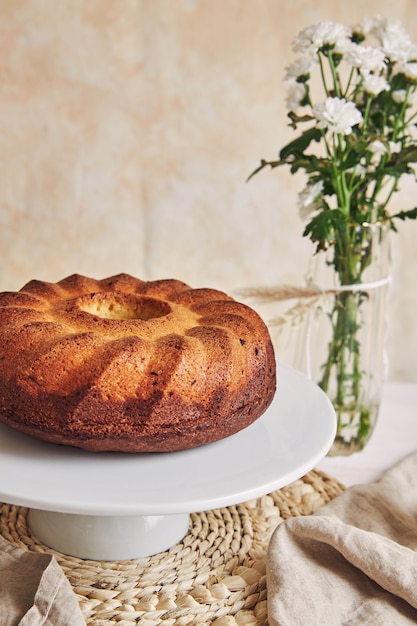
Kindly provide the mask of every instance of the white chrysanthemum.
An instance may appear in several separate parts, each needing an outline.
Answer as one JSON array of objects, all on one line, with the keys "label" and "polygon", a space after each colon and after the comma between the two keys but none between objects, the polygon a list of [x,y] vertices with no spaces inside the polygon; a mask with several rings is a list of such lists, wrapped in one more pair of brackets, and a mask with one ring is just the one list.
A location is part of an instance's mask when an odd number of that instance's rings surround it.
[{"label": "white chrysanthemum", "polygon": [[383,42],[384,36],[390,33],[395,34],[398,36],[408,37],[407,33],[399,20],[385,17],[381,15],[377,15],[372,18],[366,17],[360,22],[360,29],[363,34],[368,35],[373,34],[381,44]]},{"label": "white chrysanthemum", "polygon": [[293,43],[293,51],[311,55],[315,55],[319,49],[326,45],[334,46],[335,51],[342,53],[346,51],[351,44],[350,38],[352,34],[351,29],[346,25],[329,21],[325,21],[308,27],[303,30],[298,34]]},{"label": "white chrysanthemum", "polygon": [[363,84],[363,88],[366,93],[373,95],[377,95],[383,91],[390,91],[390,85],[383,76],[379,76],[372,74],[368,74],[364,77]]},{"label": "white chrysanthemum", "polygon": [[365,16],[354,30],[361,33],[366,36],[373,33],[374,29],[376,28],[379,23],[380,17],[378,16],[371,18]]},{"label": "white chrysanthemum", "polygon": [[393,62],[406,62],[415,56],[415,48],[408,38],[407,39],[403,39],[395,34],[390,33],[384,37],[384,40],[382,46],[388,58]]},{"label": "white chrysanthemum", "polygon": [[393,141],[389,141],[388,143],[388,147],[389,151],[391,154],[400,152],[402,148],[402,145],[400,141],[395,142]]},{"label": "white chrysanthemum", "polygon": [[289,111],[295,111],[301,106],[301,102],[305,96],[306,90],[304,83],[299,83],[294,80],[288,82],[288,88],[286,100],[286,105]]},{"label": "white chrysanthemum", "polygon": [[406,97],[406,90],[402,89],[400,90],[396,90],[392,92],[392,96],[393,100],[397,103],[402,103],[405,101]]},{"label": "white chrysanthemum", "polygon": [[407,61],[409,62],[413,62],[417,61],[417,45],[411,42],[410,43],[408,50],[408,56]]},{"label": "white chrysanthemum", "polygon": [[313,57],[301,57],[295,61],[286,68],[285,80],[296,79],[299,77],[310,73],[311,69],[317,65],[317,60]]},{"label": "white chrysanthemum", "polygon": [[408,78],[414,81],[417,80],[417,62],[401,62],[396,65],[395,69],[395,73],[399,73],[404,74]]},{"label": "white chrysanthemum", "polygon": [[408,34],[403,27],[400,21],[378,16],[372,20],[368,20],[366,27],[368,30],[367,32],[373,34],[379,42],[387,58],[394,62],[400,61],[405,62],[412,59],[415,52],[415,47]]},{"label": "white chrysanthemum", "polygon": [[368,148],[370,152],[379,157],[388,152],[388,148],[386,144],[379,140],[374,140],[369,144]]},{"label": "white chrysanthemum", "polygon": [[[407,91],[403,89],[399,90],[396,90],[392,92],[392,97],[395,102],[400,104],[404,102],[406,100],[407,96]],[[410,92],[412,93],[408,93],[408,104],[411,105],[416,104],[417,100],[417,96],[416,92]]]},{"label": "white chrysanthemum", "polygon": [[319,208],[320,204],[319,201],[322,194],[323,188],[323,181],[319,181],[313,184],[308,184],[298,195],[298,203],[299,215],[302,220],[306,220],[310,216],[312,212]]},{"label": "white chrysanthemum", "polygon": [[385,54],[383,49],[369,46],[364,46],[353,43],[350,48],[345,57],[347,62],[354,67],[359,68],[363,75],[372,72],[380,73],[386,67]]},{"label": "white chrysanthemum", "polygon": [[318,128],[326,129],[327,128],[336,133],[347,135],[352,132],[352,127],[360,123],[362,119],[362,114],[356,107],[354,103],[341,98],[334,98],[328,97],[324,103],[320,103],[313,107],[313,113],[318,122]]}]

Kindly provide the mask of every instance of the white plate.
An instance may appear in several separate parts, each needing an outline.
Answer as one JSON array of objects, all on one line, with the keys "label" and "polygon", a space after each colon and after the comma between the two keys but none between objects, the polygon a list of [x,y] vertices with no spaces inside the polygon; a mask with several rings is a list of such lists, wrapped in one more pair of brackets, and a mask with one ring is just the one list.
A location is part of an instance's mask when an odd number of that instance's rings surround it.
[{"label": "white plate", "polygon": [[0,424],[0,501],[47,511],[101,516],[160,515],[197,512],[234,504],[262,495],[286,485],[307,473],[325,456],[333,441],[336,429],[336,418],[330,401],[316,385],[295,370],[279,365],[277,393],[271,406],[264,415],[248,428],[227,439],[191,450],[181,452],[149,454],[93,453],[73,448],[40,442]]}]

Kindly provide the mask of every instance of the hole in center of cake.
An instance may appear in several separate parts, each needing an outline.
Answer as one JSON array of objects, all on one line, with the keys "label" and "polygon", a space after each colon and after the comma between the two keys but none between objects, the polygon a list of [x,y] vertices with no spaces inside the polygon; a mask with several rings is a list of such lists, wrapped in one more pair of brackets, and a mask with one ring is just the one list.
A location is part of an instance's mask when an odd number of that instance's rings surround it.
[{"label": "hole in center of cake", "polygon": [[83,297],[79,303],[80,310],[90,314],[104,319],[119,320],[132,320],[136,319],[145,321],[164,316],[171,312],[171,308],[167,302],[150,297],[118,294],[95,294]]}]

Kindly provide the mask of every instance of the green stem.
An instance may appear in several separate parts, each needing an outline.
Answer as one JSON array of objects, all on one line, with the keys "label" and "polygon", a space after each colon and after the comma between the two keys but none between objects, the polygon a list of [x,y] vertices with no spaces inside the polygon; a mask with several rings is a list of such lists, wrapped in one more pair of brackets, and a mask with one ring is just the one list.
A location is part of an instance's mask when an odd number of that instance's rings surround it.
[{"label": "green stem", "polygon": [[[346,422],[347,417],[356,413],[360,402],[361,391],[363,383],[363,374],[361,366],[361,345],[359,339],[359,333],[361,329],[360,310],[365,294],[360,290],[345,290],[336,294],[333,308],[329,316],[331,325],[332,334],[328,346],[327,359],[323,365],[319,386],[327,393],[330,389],[331,379],[335,378],[336,386],[334,391],[333,400],[338,419],[339,426]],[[372,254],[370,247],[370,232],[363,228],[358,234],[357,227],[347,227],[343,235],[339,233],[334,250],[333,264],[338,275],[340,284],[344,286],[361,284],[363,273],[370,261]],[[366,437],[369,430],[369,410],[365,409],[361,415],[359,427],[360,437]],[[364,250],[369,251],[365,255]]]},{"label": "green stem", "polygon": [[341,96],[340,86],[337,72],[334,63],[333,56],[332,52],[328,52],[328,60],[333,82],[334,90],[336,97],[340,98]]},{"label": "green stem", "polygon": [[329,90],[327,86],[327,83],[323,64],[323,60],[321,55],[319,52],[318,56],[319,66],[323,85],[326,96],[329,96]]}]

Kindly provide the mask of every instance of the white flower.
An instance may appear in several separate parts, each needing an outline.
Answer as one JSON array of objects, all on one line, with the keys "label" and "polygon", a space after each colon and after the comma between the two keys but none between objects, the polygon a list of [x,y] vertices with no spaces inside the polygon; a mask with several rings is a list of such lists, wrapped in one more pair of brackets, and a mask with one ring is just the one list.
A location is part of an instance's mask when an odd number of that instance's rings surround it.
[{"label": "white flower", "polygon": [[397,90],[392,92],[392,96],[393,100],[397,103],[402,103],[405,101],[406,97],[406,90],[402,89],[401,90]]},{"label": "white flower", "polygon": [[417,62],[401,62],[396,65],[395,69],[395,73],[399,73],[404,74],[408,78],[412,80],[417,80]]},{"label": "white flower", "polygon": [[417,60],[417,45],[410,42],[408,48],[408,56],[407,60],[408,62],[412,62]]},{"label": "white flower", "polygon": [[406,62],[411,59],[415,57],[415,48],[408,38],[407,39],[403,39],[391,34],[386,36],[383,43],[383,47],[387,57],[394,62]]},{"label": "white flower", "polygon": [[373,33],[379,22],[381,18],[377,16],[373,18],[370,18],[366,15],[359,24],[354,30],[358,31],[364,35],[368,35]]},{"label": "white flower", "polygon": [[410,106],[416,103],[417,101],[417,93],[414,91],[410,93],[409,91],[408,96],[407,95],[407,91],[403,89],[399,90],[397,90],[393,92],[392,93],[392,97],[395,102],[400,104],[404,102],[406,102],[405,101],[407,97],[407,104]]},{"label": "white flower", "polygon": [[373,74],[368,74],[364,77],[363,84],[363,88],[366,93],[373,95],[377,95],[383,91],[390,91],[390,85],[383,76],[377,76]]},{"label": "white flower", "polygon": [[395,142],[391,141],[388,142],[389,151],[391,154],[400,152],[402,148],[402,145],[400,141]]},{"label": "white flower", "polygon": [[368,20],[367,28],[369,33],[373,34],[380,43],[385,55],[392,61],[409,61],[415,53],[415,47],[412,43],[407,33],[399,21],[378,16],[372,20]]},{"label": "white flower", "polygon": [[378,73],[385,69],[386,65],[384,51],[380,48],[360,45],[353,42],[345,57],[347,62],[354,67],[359,68],[361,73],[365,75],[371,72],[375,72]]},{"label": "white flower", "polygon": [[362,119],[362,114],[356,107],[354,103],[341,98],[334,98],[328,97],[324,103],[320,103],[313,107],[313,113],[318,121],[318,128],[326,129],[327,128],[336,133],[340,133],[344,135],[349,135],[352,131],[352,127],[360,123]]},{"label": "white flower", "polygon": [[372,18],[366,17],[360,22],[359,29],[364,35],[374,35],[381,44],[384,36],[387,32],[400,32],[404,34],[405,32],[399,20],[394,20],[381,15],[377,15]]},{"label": "white flower", "polygon": [[288,90],[287,94],[286,103],[287,108],[291,111],[295,111],[301,106],[301,102],[305,96],[306,90],[304,83],[299,83],[294,80],[288,82]]},{"label": "white flower", "polygon": [[301,57],[295,61],[286,68],[285,80],[293,79],[297,79],[299,77],[310,73],[311,69],[317,64],[317,60],[313,57]]},{"label": "white flower", "polygon": [[313,184],[308,184],[298,195],[298,201],[299,215],[302,220],[306,220],[314,210],[316,210],[320,205],[319,200],[322,194],[323,186],[323,181],[319,181]]},{"label": "white flower", "polygon": [[386,144],[379,140],[374,140],[374,141],[370,143],[368,147],[369,151],[375,155],[376,157],[380,157],[384,154],[388,152],[388,148],[387,148]]},{"label": "white flower", "polygon": [[352,33],[351,29],[345,25],[329,21],[325,21],[315,25],[310,26],[301,31],[295,39],[293,43],[293,51],[300,52],[310,55],[315,55],[319,49],[326,45],[333,46],[336,52],[345,52],[351,44],[350,38]]}]

